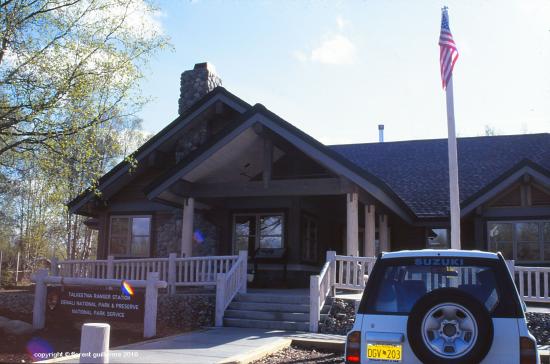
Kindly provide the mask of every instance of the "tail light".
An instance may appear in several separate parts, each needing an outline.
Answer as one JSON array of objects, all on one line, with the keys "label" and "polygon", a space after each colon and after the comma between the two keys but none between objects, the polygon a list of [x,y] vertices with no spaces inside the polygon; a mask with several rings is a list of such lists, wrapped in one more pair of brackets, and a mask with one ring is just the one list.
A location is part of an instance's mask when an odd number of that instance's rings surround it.
[{"label": "tail light", "polygon": [[347,337],[346,352],[346,363],[360,363],[361,359],[361,333],[358,331],[354,331],[349,333]]},{"label": "tail light", "polygon": [[527,337],[520,337],[520,364],[537,364],[537,352],[536,343],[531,338]]}]

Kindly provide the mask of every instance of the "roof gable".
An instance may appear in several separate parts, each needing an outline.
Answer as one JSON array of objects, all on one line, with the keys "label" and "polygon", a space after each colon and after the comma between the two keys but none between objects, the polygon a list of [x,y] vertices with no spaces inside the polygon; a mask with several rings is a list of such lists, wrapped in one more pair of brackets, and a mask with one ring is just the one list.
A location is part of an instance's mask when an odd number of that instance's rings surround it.
[{"label": "roof gable", "polygon": [[[231,93],[222,87],[217,87],[199,100],[183,114],[179,116],[135,151],[131,154],[139,163],[144,161],[157,149],[175,135],[179,133],[196,118],[209,108],[214,106],[216,103],[221,102],[240,113],[243,113],[251,107],[249,104]],[[107,188],[118,181],[128,177],[131,167],[127,161],[122,161],[99,179],[97,189],[102,192]],[[96,196],[93,190],[87,189],[67,204],[71,213],[75,213],[86,203],[93,199]]]},{"label": "roof gable", "polygon": [[257,125],[261,125],[273,133],[289,142],[295,147],[327,169],[339,175],[344,176],[361,187],[406,221],[411,221],[412,214],[405,204],[381,181],[373,175],[361,169],[313,138],[306,134],[268,110],[263,105],[257,104],[241,117],[240,121],[236,122],[236,126],[229,130],[214,143],[198,150],[158,179],[148,187],[145,191],[149,199],[155,199],[164,191],[197,168],[206,160],[247,131]]},{"label": "roof gable", "polygon": [[480,205],[485,203],[497,196],[514,184],[524,176],[528,175],[533,178],[534,181],[543,186],[550,187],[550,171],[543,168],[539,165],[527,159],[525,159],[503,173],[480,190],[462,202],[461,215],[464,216]]}]

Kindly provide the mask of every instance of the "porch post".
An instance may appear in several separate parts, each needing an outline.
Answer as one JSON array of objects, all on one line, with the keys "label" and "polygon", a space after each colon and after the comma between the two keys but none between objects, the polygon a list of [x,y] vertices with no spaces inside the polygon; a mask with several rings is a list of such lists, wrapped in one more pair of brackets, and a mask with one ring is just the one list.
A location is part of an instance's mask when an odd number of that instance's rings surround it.
[{"label": "porch post", "polygon": [[358,234],[358,193],[349,193],[346,195],[347,213],[346,255],[358,256],[359,251]]},{"label": "porch post", "polygon": [[385,251],[386,252],[390,251],[390,249],[388,237],[388,216],[385,214],[380,214],[379,217],[379,236],[380,250],[381,252]]},{"label": "porch post", "polygon": [[183,207],[182,235],[181,246],[181,251],[182,257],[192,257],[192,243],[193,231],[194,209],[194,198],[186,198]]},{"label": "porch post", "polygon": [[364,255],[367,257],[375,257],[375,231],[376,227],[375,214],[375,205],[365,205],[365,223],[364,246]]}]

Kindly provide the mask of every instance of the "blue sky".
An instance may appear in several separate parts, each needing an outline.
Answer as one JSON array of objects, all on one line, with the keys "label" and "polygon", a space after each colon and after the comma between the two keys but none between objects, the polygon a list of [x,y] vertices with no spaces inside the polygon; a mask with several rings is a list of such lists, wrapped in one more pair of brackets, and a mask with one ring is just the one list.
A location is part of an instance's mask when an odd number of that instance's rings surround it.
[{"label": "blue sky", "polygon": [[152,60],[141,88],[154,99],[140,113],[146,131],[157,132],[176,117],[180,73],[199,62],[207,61],[213,63],[226,88],[249,103],[261,103],[285,119],[324,143],[333,144],[378,141],[378,123],[385,124],[386,141],[447,137],[445,95],[441,88],[438,44],[441,5],[449,5],[450,25],[460,53],[454,74],[456,129],[459,136],[483,135],[485,125],[489,125],[501,134],[550,132],[550,0],[472,0],[440,1],[417,0],[329,1],[156,1],[161,13],[158,19],[165,34],[170,37],[175,50],[163,52]]}]

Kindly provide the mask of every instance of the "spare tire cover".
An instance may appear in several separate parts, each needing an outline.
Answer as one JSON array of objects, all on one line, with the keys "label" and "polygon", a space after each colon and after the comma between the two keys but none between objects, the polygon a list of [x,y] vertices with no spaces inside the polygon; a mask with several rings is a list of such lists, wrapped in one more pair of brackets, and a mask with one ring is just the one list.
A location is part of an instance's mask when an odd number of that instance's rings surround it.
[{"label": "spare tire cover", "polygon": [[[456,288],[440,288],[427,294],[417,301],[411,310],[407,323],[407,334],[409,343],[416,356],[424,363],[442,363],[447,364],[470,363],[479,363],[487,354],[493,342],[493,324],[489,312],[476,298]],[[458,336],[462,319],[475,322],[475,333],[471,334],[470,340],[467,345],[462,345],[464,352],[452,353],[454,344],[444,345],[443,350],[438,352],[438,343],[449,342],[455,342],[452,338]],[[457,320],[447,320],[444,314],[438,311],[438,306],[451,311],[456,308]],[[441,330],[426,330],[429,322],[433,323],[441,320]],[[437,336],[440,332],[442,338],[433,338],[433,334],[426,331],[436,331]],[[427,315],[428,315],[435,317],[431,322]],[[464,313],[467,317],[463,318]]]}]

